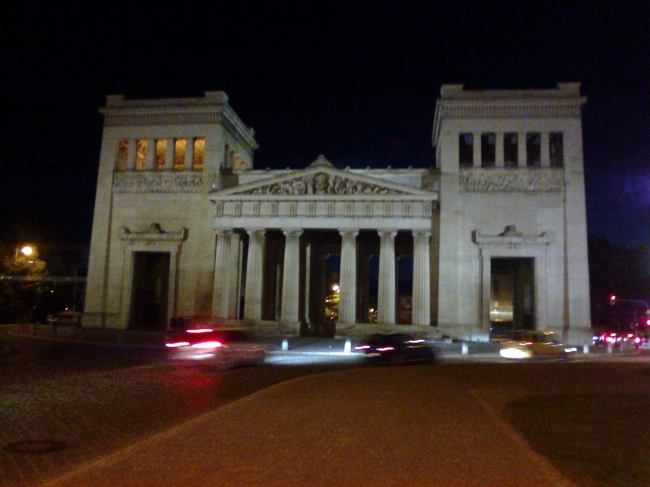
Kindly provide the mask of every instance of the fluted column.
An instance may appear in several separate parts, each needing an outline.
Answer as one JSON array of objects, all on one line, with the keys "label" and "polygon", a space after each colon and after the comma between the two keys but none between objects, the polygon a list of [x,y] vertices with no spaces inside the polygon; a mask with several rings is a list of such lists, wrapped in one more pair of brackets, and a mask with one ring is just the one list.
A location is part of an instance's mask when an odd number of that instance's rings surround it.
[{"label": "fluted column", "polygon": [[213,290],[213,304],[212,315],[217,318],[228,318],[228,300],[230,293],[229,264],[230,258],[230,238],[233,232],[229,230],[219,230],[216,232],[217,238],[217,243],[215,255]]},{"label": "fluted column", "polygon": [[495,167],[504,167],[505,163],[504,162],[505,157],[504,156],[504,132],[500,132],[495,134],[496,139],[495,144]]},{"label": "fluted column", "polygon": [[431,232],[413,232],[414,246],[413,279],[412,314],[412,325],[431,325],[430,314],[430,242]]},{"label": "fluted column", "polygon": [[240,265],[241,261],[241,233],[233,232],[230,237],[230,250],[228,262],[229,268],[229,291],[227,313],[227,318],[234,319],[238,318],[239,300],[240,300],[239,287],[241,269]]},{"label": "fluted column", "polygon": [[283,230],[285,237],[285,247],[283,273],[281,315],[281,321],[288,323],[294,323],[299,321],[300,297],[300,237],[303,233],[302,230],[290,229],[292,230]]},{"label": "fluted column", "polygon": [[338,321],[341,323],[356,323],[357,266],[356,257],[356,238],[359,231],[341,231],[342,243],[340,270],[339,312]]},{"label": "fluted column", "polygon": [[249,242],[247,262],[247,270],[245,292],[245,297],[244,318],[254,320],[261,320],[262,314],[262,293],[263,263],[265,236],[264,230],[258,229],[247,230],[249,237]]},{"label": "fluted column", "polygon": [[378,301],[378,324],[396,324],[396,271],[395,248],[394,239],[397,233],[396,231],[379,231],[380,239],[380,259],[379,278]]},{"label": "fluted column", "polygon": [[184,165],[184,169],[192,169],[194,160],[194,138],[186,138],[186,147]]}]

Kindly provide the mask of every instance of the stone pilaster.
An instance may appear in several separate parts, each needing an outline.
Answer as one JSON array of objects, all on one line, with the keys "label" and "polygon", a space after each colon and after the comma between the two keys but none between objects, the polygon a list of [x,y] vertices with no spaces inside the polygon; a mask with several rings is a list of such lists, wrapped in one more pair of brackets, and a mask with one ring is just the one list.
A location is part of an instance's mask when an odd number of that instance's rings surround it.
[{"label": "stone pilaster", "polygon": [[550,153],[549,132],[541,132],[540,151],[540,159],[542,167],[550,167]]},{"label": "stone pilaster", "polygon": [[504,133],[500,132],[495,134],[496,139],[495,146],[495,167],[504,167],[505,163],[504,150]]},{"label": "stone pilaster", "polygon": [[351,324],[356,322],[356,297],[357,273],[356,250],[356,238],[359,231],[341,231],[342,241],[340,272],[339,316],[338,321],[342,323]]},{"label": "stone pilaster", "polygon": [[481,144],[481,133],[473,133],[473,167],[481,167],[482,163]]},{"label": "stone pilaster", "polygon": [[245,293],[244,319],[261,320],[262,316],[262,288],[264,247],[265,239],[264,230],[258,229],[247,230],[249,237],[249,244],[247,262],[247,269]]},{"label": "stone pilaster", "polygon": [[526,132],[518,132],[518,167],[527,167],[527,154],[526,143],[527,141],[526,136],[527,136]]},{"label": "stone pilaster", "polygon": [[147,151],[145,161],[145,170],[151,170],[155,169],[156,144],[156,139],[147,139]]},{"label": "stone pilaster", "polygon": [[396,323],[396,273],[395,244],[394,240],[397,233],[396,231],[378,231],[381,239],[380,246],[380,261],[379,278],[378,301],[378,324],[385,325],[392,325]]},{"label": "stone pilaster", "polygon": [[194,138],[188,137],[186,140],[186,148],[184,164],[184,169],[192,169],[194,160]]},{"label": "stone pilaster", "polygon": [[295,323],[299,321],[300,299],[300,237],[303,233],[302,230],[283,230],[285,237],[285,248],[283,272],[282,292],[281,321],[288,323]]},{"label": "stone pilaster", "polygon": [[241,254],[241,233],[233,232],[230,238],[230,255],[228,263],[229,265],[229,292],[227,317],[231,319],[237,319],[239,311],[240,292]]},{"label": "stone pilaster", "polygon": [[433,232],[413,232],[414,246],[413,277],[412,316],[412,324],[415,325],[427,326],[431,324],[430,311],[430,239]]},{"label": "stone pilaster", "polygon": [[165,165],[165,170],[172,170],[174,166],[175,150],[175,139],[171,138],[166,139]]},{"label": "stone pilaster", "polygon": [[126,169],[130,171],[134,171],[136,167],[137,153],[137,139],[130,139],[128,142],[128,151],[126,165]]}]

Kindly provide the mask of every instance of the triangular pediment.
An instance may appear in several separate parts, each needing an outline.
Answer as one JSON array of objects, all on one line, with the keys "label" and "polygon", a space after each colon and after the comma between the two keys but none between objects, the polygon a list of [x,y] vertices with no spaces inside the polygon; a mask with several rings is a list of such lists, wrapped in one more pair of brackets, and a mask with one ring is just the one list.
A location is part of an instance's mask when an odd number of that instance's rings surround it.
[{"label": "triangular pediment", "polygon": [[299,170],[211,193],[215,196],[219,197],[230,196],[259,196],[263,195],[292,196],[312,195],[317,196],[358,196],[387,195],[434,196],[435,192],[428,191],[374,177],[322,165],[318,165],[303,170]]}]

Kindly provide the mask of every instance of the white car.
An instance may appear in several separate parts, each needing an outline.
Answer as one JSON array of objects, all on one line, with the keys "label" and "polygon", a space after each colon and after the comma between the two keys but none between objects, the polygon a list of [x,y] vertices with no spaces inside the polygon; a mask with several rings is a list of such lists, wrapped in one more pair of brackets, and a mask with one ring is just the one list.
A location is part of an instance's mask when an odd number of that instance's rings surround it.
[{"label": "white car", "polygon": [[502,346],[500,354],[503,358],[512,359],[530,359],[537,358],[560,359],[568,359],[571,353],[577,352],[576,348],[562,344],[557,336],[554,332],[550,331],[517,330],[512,332],[512,338],[501,342]]}]

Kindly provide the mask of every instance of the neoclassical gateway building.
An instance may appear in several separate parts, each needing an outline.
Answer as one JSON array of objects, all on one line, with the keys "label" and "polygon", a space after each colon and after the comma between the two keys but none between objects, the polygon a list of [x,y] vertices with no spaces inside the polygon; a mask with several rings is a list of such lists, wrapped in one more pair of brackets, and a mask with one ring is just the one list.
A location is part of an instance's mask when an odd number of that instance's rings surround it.
[{"label": "neoclassical gateway building", "polygon": [[338,336],[359,336],[378,331],[408,331],[421,335],[485,340],[492,329],[515,328],[554,330],[576,344],[590,337],[590,317],[581,117],[584,101],[577,83],[563,83],[549,90],[467,91],[460,85],[443,85],[437,104],[431,140],[436,149],[435,166],[427,169],[339,168],[321,154],[302,169],[254,169],[253,155],[257,145],[253,133],[233,111],[224,92],[206,92],[204,98],[129,100],[121,95],[107,97],[94,218],[84,320],[85,328],[167,330],[175,317],[200,317],[244,323],[268,334],[287,336],[334,333]]}]

